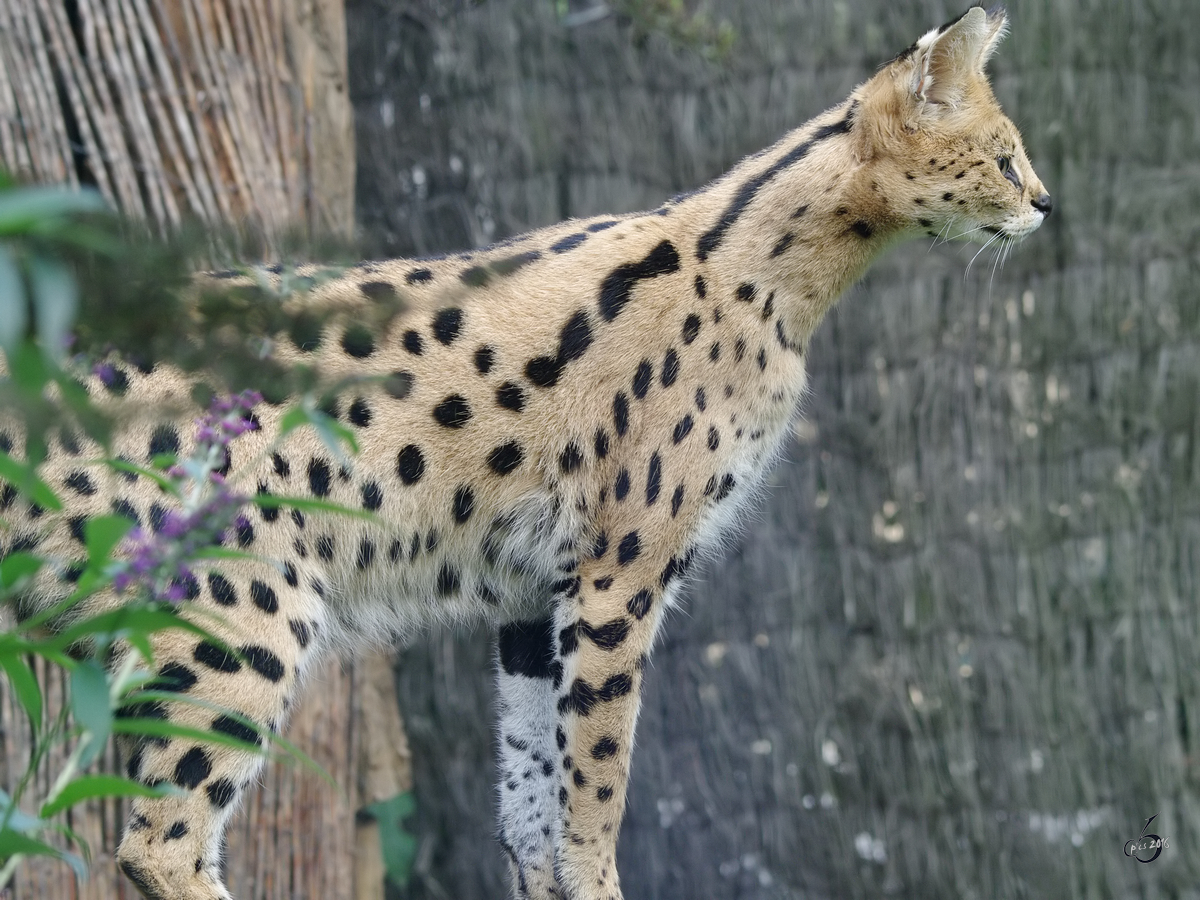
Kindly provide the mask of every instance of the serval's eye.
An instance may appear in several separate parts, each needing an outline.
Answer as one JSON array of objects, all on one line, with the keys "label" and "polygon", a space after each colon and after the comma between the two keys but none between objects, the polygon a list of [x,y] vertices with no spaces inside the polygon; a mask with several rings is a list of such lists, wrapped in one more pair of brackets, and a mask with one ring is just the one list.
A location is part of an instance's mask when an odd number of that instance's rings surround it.
[{"label": "serval's eye", "polygon": [[1003,176],[1008,177],[1011,169],[1011,158],[1003,155],[997,158],[997,163],[1000,171]]}]

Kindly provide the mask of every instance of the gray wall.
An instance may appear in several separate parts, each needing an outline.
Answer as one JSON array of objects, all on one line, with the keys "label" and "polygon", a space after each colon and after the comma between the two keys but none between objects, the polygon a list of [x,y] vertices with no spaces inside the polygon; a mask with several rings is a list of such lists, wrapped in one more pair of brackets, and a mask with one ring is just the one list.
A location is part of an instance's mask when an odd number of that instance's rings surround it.
[{"label": "gray wall", "polygon": [[[991,67],[999,98],[1023,131],[1034,162],[1056,200],[1055,216],[996,273],[987,254],[963,274],[973,249],[912,245],[893,252],[842,303],[813,341],[810,431],[792,445],[765,506],[672,618],[651,666],[620,859],[629,898],[1200,898],[1200,419],[1200,7],[1191,0],[1016,0],[1012,34]],[[349,2],[351,89],[357,109],[360,223],[373,253],[395,255],[463,249],[570,216],[644,208],[703,182],[832,103],[921,33],[962,10],[934,0],[784,0],[710,5],[738,29],[732,56],[718,65],[654,35],[639,41],[620,19],[566,29],[551,2]],[[412,897],[504,897],[503,866],[493,833],[489,637],[442,633],[403,654],[398,683],[414,749],[422,848]],[[1122,846],[1152,813],[1171,848],[1148,866],[1123,857]]]}]

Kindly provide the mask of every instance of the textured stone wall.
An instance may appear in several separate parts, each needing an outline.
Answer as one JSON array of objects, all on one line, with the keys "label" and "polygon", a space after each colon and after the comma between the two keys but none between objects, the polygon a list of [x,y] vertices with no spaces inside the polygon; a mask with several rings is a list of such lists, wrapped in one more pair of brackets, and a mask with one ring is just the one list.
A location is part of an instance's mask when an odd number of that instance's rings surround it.
[{"label": "textured stone wall", "polygon": [[[768,497],[724,559],[703,574],[667,627],[650,669],[620,860],[629,898],[1200,898],[1200,620],[1200,35],[1200,7],[1189,0],[1128,4],[1110,0],[1030,0],[1013,5],[1013,32],[992,66],[994,82],[1057,205],[1048,225],[997,269],[989,253],[967,266],[975,249],[913,245],[892,252],[831,316],[814,340],[808,423],[777,471]],[[350,85],[357,112],[359,222],[376,254],[460,250],[568,216],[651,207],[674,192],[697,186],[832,103],[926,29],[962,11],[932,0],[709,4],[738,29],[732,57],[718,65],[654,35],[640,43],[618,19],[568,29],[551,2],[350,2]],[[489,636],[440,633],[403,654],[398,683],[414,749],[421,846],[412,897],[504,897],[502,860],[493,835]],[[1171,848],[1149,866],[1125,858],[1121,848],[1151,815]]]}]

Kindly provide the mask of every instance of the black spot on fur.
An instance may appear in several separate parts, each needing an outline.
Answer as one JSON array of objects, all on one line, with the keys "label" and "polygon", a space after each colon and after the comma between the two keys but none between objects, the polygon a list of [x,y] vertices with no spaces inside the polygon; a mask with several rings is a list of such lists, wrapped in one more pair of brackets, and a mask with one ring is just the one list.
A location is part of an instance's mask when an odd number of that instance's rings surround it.
[{"label": "black spot on fur", "polygon": [[362,504],[364,508],[370,511],[378,510],[382,506],[383,500],[383,493],[381,488],[376,482],[372,481],[367,483],[362,486]]},{"label": "black spot on fur", "polygon": [[366,326],[359,324],[352,324],[346,328],[342,337],[341,346],[346,353],[354,358],[361,359],[371,356],[375,350],[374,338],[371,332]]},{"label": "black spot on fur", "polygon": [[425,473],[425,456],[417,444],[409,444],[396,455],[396,472],[405,485],[415,485]]},{"label": "black spot on fur", "polygon": [[583,309],[575,312],[561,330],[558,357],[564,364],[579,359],[591,345],[593,338],[589,315]]},{"label": "black spot on fur", "polygon": [[618,747],[616,740],[614,738],[606,736],[597,741],[591,750],[591,754],[593,758],[598,760],[610,758],[617,753]]},{"label": "black spot on fur", "polygon": [[214,781],[206,786],[206,790],[210,803],[215,807],[222,809],[228,806],[233,800],[236,795],[236,788],[230,780],[222,778]]},{"label": "black spot on fur", "polygon": [[148,458],[152,459],[156,456],[164,454],[177,455],[180,450],[180,440],[178,432],[172,425],[159,425],[154,429],[149,443]]},{"label": "black spot on fur", "polygon": [[318,537],[316,541],[316,548],[318,556],[325,561],[332,561],[334,554],[334,540],[332,535],[326,534]]},{"label": "black spot on fur", "polygon": [[629,424],[629,406],[627,397],[623,392],[619,392],[614,396],[613,407],[613,414],[614,424],[618,437],[622,437],[626,434]]},{"label": "black spot on fur", "polygon": [[352,424],[359,427],[365,427],[369,426],[372,419],[372,414],[369,406],[363,398],[358,398],[354,400],[349,409],[349,419]]},{"label": "black spot on fur", "polygon": [[96,489],[90,477],[85,472],[77,471],[70,474],[64,481],[66,487],[83,496],[90,496],[96,494]]},{"label": "black spot on fur", "polygon": [[461,524],[469,520],[474,510],[475,502],[474,492],[469,486],[461,485],[455,491],[453,502],[453,515],[456,523]]},{"label": "black spot on fur", "polygon": [[677,445],[690,433],[693,427],[693,418],[689,415],[685,415],[676,425],[673,432],[673,443]]},{"label": "black spot on fur", "polygon": [[498,475],[508,475],[521,465],[523,458],[523,450],[519,443],[509,442],[495,448],[488,456],[488,465]]},{"label": "black spot on fur", "polygon": [[857,220],[851,224],[849,230],[864,240],[870,238],[873,234],[873,226],[868,222],[864,220]]},{"label": "black spot on fur", "polygon": [[707,294],[707,289],[705,279],[700,275],[696,275],[694,285],[697,296],[701,299],[705,299]]},{"label": "black spot on fur", "polygon": [[612,797],[614,792],[612,787],[606,785],[598,788],[595,795],[600,802],[608,802]]},{"label": "black spot on fur", "polygon": [[426,268],[421,268],[408,272],[405,277],[405,281],[411,285],[430,281],[433,277],[432,271]]},{"label": "black spot on fur", "polygon": [[618,546],[618,561],[620,565],[624,566],[634,561],[640,555],[640,542],[638,532],[635,530],[626,534],[621,540]]},{"label": "black spot on fur", "polygon": [[480,287],[486,285],[490,279],[489,271],[484,266],[472,266],[460,273],[460,280],[469,286],[474,287]]},{"label": "black spot on fur", "polygon": [[383,388],[393,399],[403,400],[410,394],[414,381],[413,375],[406,371],[398,371],[391,372],[383,381]]},{"label": "black spot on fur", "polygon": [[203,748],[193,747],[184,754],[176,764],[173,775],[173,781],[177,786],[186,790],[194,790],[211,772],[211,760],[208,754]]},{"label": "black spot on fur", "polygon": [[250,588],[251,598],[255,605],[267,613],[277,613],[279,606],[278,599],[275,591],[263,582],[259,580],[252,580]]},{"label": "black spot on fur", "polygon": [[541,356],[530,360],[526,366],[525,373],[527,378],[539,387],[546,388],[554,386],[561,376],[563,369],[562,360],[558,357]]},{"label": "black spot on fur", "polygon": [[780,256],[790,247],[795,238],[794,232],[787,232],[777,241],[772,250],[770,256],[773,258]]},{"label": "black spot on fur", "polygon": [[489,373],[494,365],[495,355],[494,349],[489,345],[482,345],[476,349],[474,356],[474,364],[477,371],[480,375],[485,375]]},{"label": "black spot on fur", "polygon": [[273,469],[276,475],[283,478],[290,477],[291,471],[289,462],[277,452],[272,454]]},{"label": "black spot on fur", "polygon": [[632,679],[628,674],[620,673],[609,677],[598,692],[599,698],[604,701],[609,702],[629,694],[632,689]]},{"label": "black spot on fur", "polygon": [[628,636],[630,629],[630,624],[627,618],[621,617],[610,621],[599,626],[593,626],[583,621],[579,622],[579,630],[581,635],[591,641],[599,649],[609,651],[616,649]]},{"label": "black spot on fur", "polygon": [[741,283],[736,290],[736,298],[740,301],[749,303],[753,303],[756,298],[756,289],[755,285],[748,283]]},{"label": "black spot on fur", "polygon": [[595,690],[586,682],[581,679],[576,679],[572,684],[568,692],[559,699],[557,707],[560,714],[568,712],[574,712],[582,716],[589,716],[597,701]]},{"label": "black spot on fur", "polygon": [[682,338],[684,343],[690,345],[698,336],[701,326],[701,318],[697,315],[693,313],[686,317],[682,330]]},{"label": "black spot on fur", "polygon": [[767,365],[767,360],[765,350],[765,348],[760,347],[756,359],[759,368],[764,372]]},{"label": "black spot on fur", "polygon": [[709,355],[710,360],[714,362],[719,360],[721,353],[721,346],[719,342],[714,342],[710,348]]},{"label": "black spot on fur", "polygon": [[[369,299],[376,301],[387,300],[395,297],[396,293],[394,285],[392,283],[384,281],[371,281],[359,283],[359,290]],[[411,272],[407,280],[412,284]]]},{"label": "black spot on fur", "polygon": [[358,553],[356,560],[356,567],[360,570],[365,570],[373,564],[375,553],[375,545],[368,539],[364,538],[360,543]]},{"label": "black spot on fur", "polygon": [[413,355],[421,355],[423,352],[423,340],[419,332],[412,330],[407,330],[403,337],[403,343],[406,350]]},{"label": "black spot on fur", "polygon": [[669,387],[673,385],[678,377],[680,369],[680,364],[678,355],[674,348],[669,348],[665,355],[661,376],[661,382],[664,387]]},{"label": "black spot on fur", "polygon": [[457,569],[453,567],[448,563],[443,563],[438,575],[436,589],[439,596],[446,597],[451,595],[457,592],[459,588],[459,575]]},{"label": "black spot on fur", "polygon": [[774,299],[775,293],[773,291],[769,292],[762,313],[762,319],[765,321],[770,319],[774,312]]},{"label": "black spot on fur", "polygon": [[445,398],[434,408],[433,413],[434,419],[443,427],[456,429],[465,426],[470,420],[472,415],[468,402],[460,395],[455,394]]},{"label": "black spot on fur", "polygon": [[433,332],[436,339],[444,345],[451,345],[459,336],[463,319],[463,312],[461,308],[455,307],[448,307],[440,310],[435,314],[432,323]]},{"label": "black spot on fur", "polygon": [[213,721],[211,727],[214,732],[220,733],[248,743],[258,745],[261,741],[260,734],[254,729],[239,720],[227,715],[219,715]]},{"label": "black spot on fur", "polygon": [[284,563],[284,572],[285,582],[291,587],[297,587],[299,581],[298,574],[294,565],[290,561]]},{"label": "black spot on fur", "polygon": [[562,451],[559,458],[559,464],[560,470],[564,473],[572,473],[580,468],[583,462],[583,456],[577,444],[570,442]]},{"label": "black spot on fur", "polygon": [[607,591],[612,585],[614,580],[612,576],[604,576],[594,580],[593,585],[597,591]]},{"label": "black spot on fur", "polygon": [[559,240],[550,247],[551,251],[561,254],[573,249],[578,246],[586,240],[588,235],[582,232],[578,232],[565,236]]},{"label": "black spot on fur", "polygon": [[523,411],[526,400],[524,390],[518,385],[512,382],[505,382],[496,390],[497,404],[504,408],[517,412]]},{"label": "black spot on fur", "polygon": [[617,501],[623,501],[629,492],[630,486],[630,477],[627,469],[622,468],[617,474],[614,485],[614,496]]},{"label": "black spot on fur", "polygon": [[234,606],[238,601],[236,591],[231,583],[223,576],[215,572],[208,575],[209,588],[215,602],[223,606]]},{"label": "black spot on fur", "polygon": [[609,450],[609,438],[607,432],[602,428],[598,428],[595,433],[594,438],[594,450],[598,459],[603,459],[607,457]]},{"label": "black spot on fur", "polygon": [[649,611],[653,602],[653,596],[648,589],[641,589],[631,597],[627,604],[627,610],[638,619],[641,620]]},{"label": "black spot on fur", "polygon": [[554,647],[554,625],[552,619],[546,618],[541,620],[511,623],[501,626],[498,641],[500,662],[503,669],[510,677],[519,675],[530,678],[548,679],[553,676],[552,666],[555,660]]},{"label": "black spot on fur", "polygon": [[235,528],[238,546],[244,548],[248,547],[253,544],[255,537],[255,532],[252,523],[245,519],[241,519],[236,522]]},{"label": "black spot on fur", "polygon": [[331,467],[325,459],[313,458],[309,463],[307,471],[310,489],[315,496],[319,498],[329,496],[331,483]]},{"label": "black spot on fur", "polygon": [[672,496],[671,507],[671,514],[673,518],[676,517],[684,499],[685,489],[683,484],[679,484],[675,489]]},{"label": "black spot on fur", "polygon": [[644,398],[648,391],[653,375],[653,368],[650,360],[643,360],[639,365],[635,373],[632,384],[633,395],[639,400]]},{"label": "black spot on fur", "polygon": [[709,254],[719,247],[729,229],[734,226],[762,188],[783,171],[803,159],[816,144],[835,135],[847,133],[851,130],[856,102],[841,121],[819,128],[813,136],[795,147],[758,175],[743,183],[734,198],[713,227],[699,238],[696,256],[702,261],[706,260]]},{"label": "black spot on fur", "polygon": [[271,682],[277,682],[281,680],[285,672],[284,665],[277,655],[268,649],[259,645],[247,645],[240,648],[239,652],[245,659],[247,664],[256,672]]},{"label": "black spot on fur", "polygon": [[288,619],[288,628],[292,629],[292,633],[300,645],[301,650],[307,647],[312,640],[312,630],[307,622],[302,622],[298,619]]},{"label": "black spot on fur", "polygon": [[651,457],[649,462],[646,489],[646,506],[653,505],[656,501],[660,492],[662,468],[661,457],[656,451]]},{"label": "black spot on fur", "polygon": [[607,321],[614,320],[631,298],[633,290],[639,280],[649,279],[679,271],[680,264],[678,252],[669,241],[662,241],[644,258],[639,262],[623,264],[615,269],[605,277],[600,290],[600,309],[602,317]]},{"label": "black spot on fur", "polygon": [[208,641],[200,641],[196,646],[196,651],[192,655],[192,659],[219,672],[241,672],[241,662],[231,653]]}]

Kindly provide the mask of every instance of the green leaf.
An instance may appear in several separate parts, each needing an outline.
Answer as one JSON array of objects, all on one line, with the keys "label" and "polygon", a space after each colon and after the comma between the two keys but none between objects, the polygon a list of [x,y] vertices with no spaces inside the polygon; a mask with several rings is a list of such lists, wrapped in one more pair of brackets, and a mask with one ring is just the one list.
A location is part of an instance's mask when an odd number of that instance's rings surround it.
[{"label": "green leaf", "polygon": [[52,490],[37,475],[33,465],[16,460],[6,452],[0,450],[0,476],[9,482],[23,494],[43,508],[57,511],[62,509],[62,504]]},{"label": "green leaf", "polygon": [[25,335],[28,324],[27,300],[21,275],[11,249],[0,242],[0,347],[11,352]]},{"label": "green leaf", "polygon": [[363,509],[347,507],[333,502],[307,497],[286,496],[269,494],[257,494],[250,498],[251,502],[262,508],[292,508],[307,512],[324,512],[341,514],[374,522],[378,518],[375,514]]},{"label": "green leaf", "polygon": [[50,856],[66,863],[71,867],[77,879],[82,881],[87,879],[87,867],[81,858],[74,854],[66,852],[7,827],[0,831],[0,860],[6,860],[15,855],[32,856]]},{"label": "green leaf", "polygon": [[30,667],[21,656],[4,653],[0,655],[0,664],[8,678],[19,701],[33,725],[35,734],[40,734],[42,725],[42,697],[38,683]]},{"label": "green leaf", "polygon": [[89,566],[99,568],[109,561],[113,550],[133,527],[134,523],[124,516],[114,515],[107,515],[89,519],[84,526],[85,543],[88,553]]},{"label": "green leaf", "polygon": [[112,727],[113,718],[110,703],[108,682],[106,674],[97,661],[91,658],[77,666],[71,674],[71,709],[75,724],[91,734],[80,757],[79,764],[83,769],[92,762],[103,749]]},{"label": "green leaf", "polygon": [[45,646],[56,649],[68,647],[81,639],[95,635],[123,636],[127,632],[147,634],[172,628],[185,630],[206,638],[207,633],[200,627],[178,616],[174,609],[152,605],[129,605],[106,611],[76,623],[66,630],[45,641]]},{"label": "green leaf", "polygon": [[316,431],[319,437],[336,457],[344,459],[345,455],[338,441],[344,441],[354,453],[358,453],[359,449],[356,437],[352,431],[321,411],[302,404],[290,408],[280,420],[278,437],[282,438],[292,431],[304,425],[311,425]]},{"label": "green leaf", "polygon": [[104,464],[117,471],[129,473],[146,477],[155,482],[159,488],[176,497],[180,496],[179,488],[172,479],[153,469],[147,468],[122,460],[112,458],[103,460]]},{"label": "green leaf", "polygon": [[[180,738],[189,739],[201,743],[223,745],[249,752],[261,754],[265,752],[264,746],[244,741],[222,733],[209,730],[204,730],[178,724],[167,720],[143,717],[129,717],[115,720],[112,726],[112,732],[118,734],[130,734],[149,737]],[[130,696],[130,702],[136,702],[139,697],[136,693]]]},{"label": "green leaf", "polygon": [[72,273],[63,262],[38,254],[32,257],[28,267],[32,289],[33,304],[36,312],[36,323],[38,338],[43,351],[59,361],[65,356],[69,331],[77,313],[79,302],[78,286]]},{"label": "green leaf", "polygon": [[103,198],[97,191],[87,189],[78,191],[57,187],[28,187],[0,192],[0,236],[18,236],[32,233],[53,234],[55,225],[61,227],[62,218],[89,213],[103,212],[108,209]]},{"label": "green leaf", "polygon": [[41,830],[46,824],[40,819],[26,813],[16,807],[11,797],[4,791],[0,789],[0,819],[7,822],[7,827],[25,833]]},{"label": "green leaf", "polygon": [[39,813],[44,820],[80,802],[97,797],[161,797],[184,792],[167,783],[152,787],[118,776],[101,774],[81,776],[69,783],[53,800],[44,804]]},{"label": "green leaf", "polygon": [[395,888],[404,889],[409,881],[417,850],[417,838],[404,826],[404,820],[415,813],[416,807],[414,795],[409,791],[364,807],[362,811],[375,819],[378,825],[381,849],[387,879]]},{"label": "green leaf", "polygon": [[11,592],[18,588],[25,580],[34,576],[44,563],[42,559],[30,553],[22,551],[7,556],[0,564],[0,592]]}]

